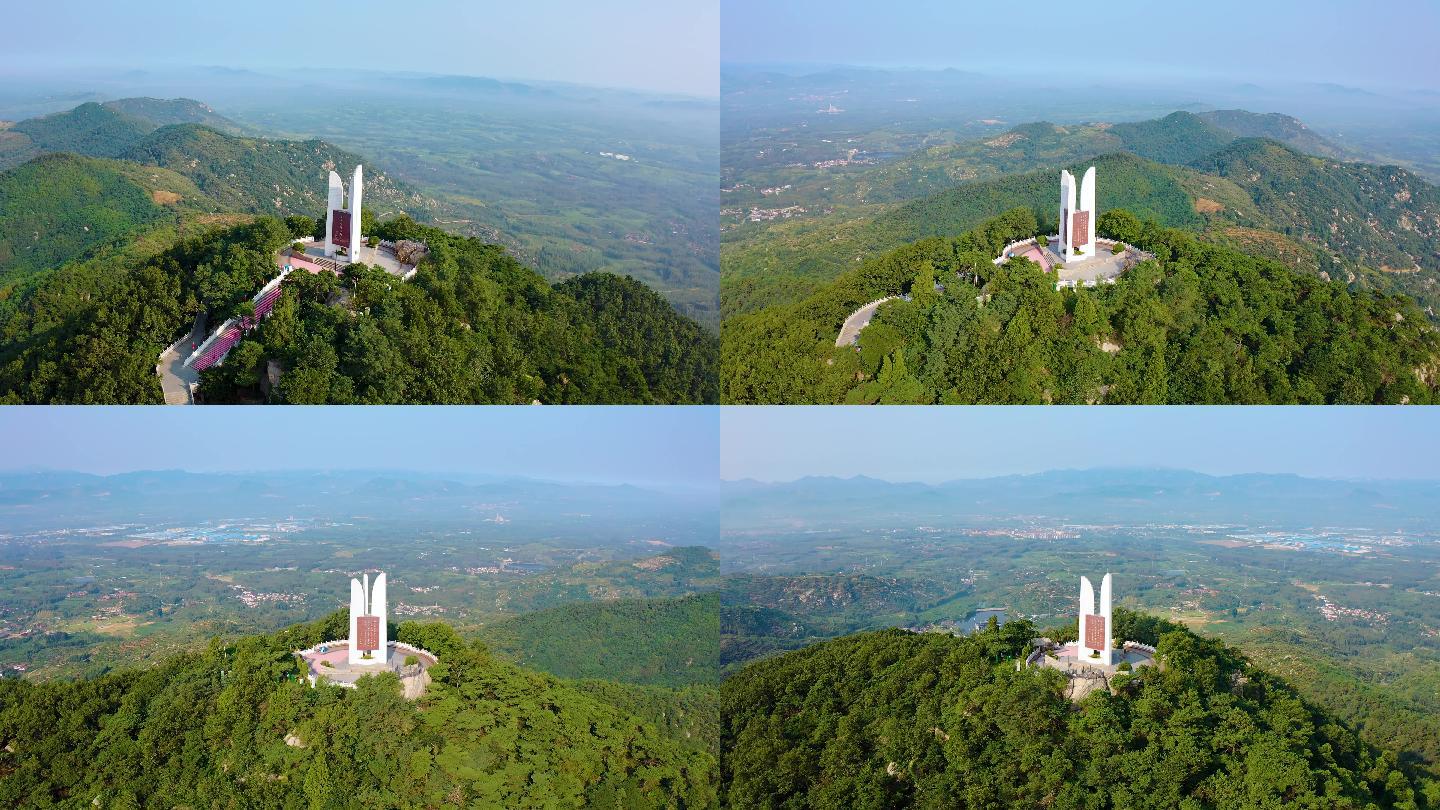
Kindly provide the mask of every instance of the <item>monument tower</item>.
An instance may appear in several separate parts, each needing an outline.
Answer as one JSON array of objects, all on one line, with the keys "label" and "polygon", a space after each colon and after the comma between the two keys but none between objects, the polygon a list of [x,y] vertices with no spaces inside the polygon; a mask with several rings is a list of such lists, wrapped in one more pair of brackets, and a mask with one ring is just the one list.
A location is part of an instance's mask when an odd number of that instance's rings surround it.
[{"label": "monument tower", "polygon": [[388,652],[385,573],[381,572],[376,575],[373,586],[367,573],[362,581],[351,578],[350,629],[347,661],[350,666],[385,665]]},{"label": "monument tower", "polygon": [[1095,167],[1091,166],[1084,173],[1079,190],[1079,204],[1077,208],[1077,194],[1074,176],[1067,170],[1061,171],[1061,194],[1059,228],[1059,251],[1065,264],[1075,260],[1080,256],[1079,250],[1083,248],[1088,256],[1095,256]]},{"label": "monument tower", "polygon": [[350,187],[349,206],[345,205],[345,188],[339,174],[332,170],[329,173],[328,201],[324,255],[332,259],[337,255],[337,247],[346,248],[348,261],[355,261],[361,242],[361,208],[363,193],[363,166],[357,164]]},{"label": "monument tower", "polygon": [[1102,580],[1098,612],[1096,608],[1094,589],[1088,578],[1082,576],[1079,612],[1079,633],[1077,659],[1083,661],[1091,660],[1106,666],[1112,666],[1112,635],[1111,574],[1107,573]]}]

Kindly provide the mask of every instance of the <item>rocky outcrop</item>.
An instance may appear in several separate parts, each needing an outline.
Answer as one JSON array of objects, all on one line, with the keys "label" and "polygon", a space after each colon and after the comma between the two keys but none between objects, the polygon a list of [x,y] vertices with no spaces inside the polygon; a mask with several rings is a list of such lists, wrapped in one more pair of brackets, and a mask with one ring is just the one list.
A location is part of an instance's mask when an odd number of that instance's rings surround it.
[{"label": "rocky outcrop", "polygon": [[413,240],[400,240],[395,243],[395,253],[397,260],[404,264],[411,265],[417,265],[423,259],[428,256],[428,247],[425,243]]}]

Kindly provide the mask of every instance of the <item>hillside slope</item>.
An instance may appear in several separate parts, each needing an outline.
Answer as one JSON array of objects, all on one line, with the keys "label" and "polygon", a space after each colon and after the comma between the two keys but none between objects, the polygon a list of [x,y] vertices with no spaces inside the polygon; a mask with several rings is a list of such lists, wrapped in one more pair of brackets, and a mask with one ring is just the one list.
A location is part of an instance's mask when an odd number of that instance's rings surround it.
[{"label": "hillside slope", "polygon": [[1301,238],[1357,262],[1389,272],[1440,272],[1440,189],[1399,167],[1345,162],[1310,156],[1267,139],[1244,139],[1193,163],[1197,169],[1229,179],[1247,191],[1264,214],[1271,229]]},{"label": "hillside slope", "polygon": [[90,101],[71,110],[18,122],[12,130],[27,136],[36,148],[44,152],[64,152],[97,157],[118,157],[155,128],[155,124],[113,108]]},{"label": "hillside slope", "polygon": [[88,102],[72,109],[14,123],[0,130],[0,170],[15,166],[41,154],[63,152],[93,157],[119,157],[157,128],[171,124],[196,123],[229,133],[239,132],[239,126],[202,103],[189,99],[126,98],[100,103]]},{"label": "hillside slope", "polygon": [[174,218],[172,213],[157,200],[154,192],[135,182],[124,163],[65,154],[45,155],[11,170],[0,173],[0,283],[69,261],[102,245],[117,243],[160,221]]},{"label": "hillside slope", "polygon": [[[229,135],[201,124],[180,124],[158,128],[123,152],[123,158],[142,164],[171,169],[191,179],[221,211],[318,216],[326,209],[326,172],[334,168],[348,178],[354,166],[363,162],[361,157],[320,140],[294,141],[252,138]],[[422,213],[434,204],[373,167],[365,177],[365,208],[379,218],[405,213],[413,215]]]},{"label": "hillside slope", "polygon": [[[136,241],[158,224],[223,214],[262,214],[319,216],[326,208],[324,176],[330,166],[347,172],[363,159],[322,141],[303,142],[236,137],[195,123],[146,128],[147,133],[126,141],[125,149],[88,149],[120,155],[113,160],[64,153],[46,154],[0,173],[0,284],[92,255],[98,247]],[[365,178],[366,218],[412,213],[424,219],[437,203],[372,168]],[[135,120],[96,104],[90,112],[64,113],[140,126]],[[97,136],[106,144],[119,136],[110,133]],[[182,117],[187,105],[169,117]]]},{"label": "hillside slope", "polygon": [[[1239,403],[1422,403],[1434,401],[1440,386],[1440,336],[1412,300],[1296,273],[1282,263],[1200,241],[1192,233],[1141,222],[1121,208],[1101,213],[1097,233],[1137,245],[1157,256],[1098,289],[1055,290],[1053,278],[1025,259],[994,267],[991,260],[1005,244],[1039,231],[1034,211],[1021,207],[953,239],[927,238],[870,259],[797,304],[774,306],[729,319],[722,331],[722,399],[727,403],[1023,404],[1028,403],[1234,404]],[[914,298],[885,304],[862,334],[858,349],[833,345],[842,321],[865,302],[908,293]]]},{"label": "hillside slope", "polygon": [[1035,629],[1023,620],[963,638],[892,630],[845,637],[751,664],[722,683],[721,799],[729,806],[864,807],[946,806],[1087,808],[1428,807],[1440,803],[1440,783],[1400,768],[1394,755],[1364,745],[1353,731],[1299,697],[1290,685],[1251,665],[1237,651],[1163,621],[1144,621],[1117,610],[1116,636],[1156,644],[1161,665],[1113,677],[1112,693],[1099,689],[1074,706],[1062,694],[1063,677],[1048,668],[1015,669]]},{"label": "hillside slope", "polygon": [[214,129],[233,134],[239,131],[239,125],[218,113],[210,106],[194,99],[183,98],[165,99],[146,97],[136,97],[103,102],[104,107],[148,122],[156,127],[187,123],[202,124]]},{"label": "hillside slope", "polygon": [[579,602],[551,609],[527,613],[482,629],[481,636],[490,648],[524,666],[572,679],[596,678],[639,684],[674,687],[717,682],[719,673],[719,600],[714,593],[673,599],[628,600]]},{"label": "hillside slope", "polygon": [[714,754],[672,739],[652,723],[582,689],[496,660],[482,644],[467,644],[446,625],[400,624],[396,638],[434,651],[442,661],[430,670],[433,681],[419,703],[404,702],[393,674],[364,679],[357,691],[310,687],[298,677],[292,650],[345,635],[345,613],[270,635],[215,642],[204,653],[175,656],[154,669],[125,671],[77,683],[0,681],[0,799],[10,806],[45,806],[103,798],[105,806],[374,806],[416,808],[445,805],[502,806],[714,807]]},{"label": "hillside slope", "polygon": [[[630,280],[604,274],[569,287],[553,287],[496,246],[456,237],[403,218],[376,226],[377,236],[425,240],[432,252],[412,281],[400,284],[378,269],[358,272],[343,280],[331,275],[292,274],[271,317],[234,350],[225,364],[204,372],[201,393],[209,402],[362,403],[683,403],[716,401],[718,340],[674,311],[656,294]],[[262,217],[250,224],[204,230],[153,254],[105,258],[67,265],[27,285],[0,304],[0,400],[11,402],[154,403],[161,399],[154,359],[204,310],[214,323],[232,315],[275,272],[274,251],[315,228],[313,219]],[[282,381],[266,395],[259,385],[271,359],[279,363]]]},{"label": "hillside slope", "polygon": [[1349,156],[1349,152],[1315,132],[1300,120],[1290,116],[1278,113],[1259,114],[1240,109],[1228,109],[1199,113],[1198,117],[1207,123],[1229,133],[1238,138],[1264,138],[1280,142],[1294,149],[1311,155],[1341,159]]}]

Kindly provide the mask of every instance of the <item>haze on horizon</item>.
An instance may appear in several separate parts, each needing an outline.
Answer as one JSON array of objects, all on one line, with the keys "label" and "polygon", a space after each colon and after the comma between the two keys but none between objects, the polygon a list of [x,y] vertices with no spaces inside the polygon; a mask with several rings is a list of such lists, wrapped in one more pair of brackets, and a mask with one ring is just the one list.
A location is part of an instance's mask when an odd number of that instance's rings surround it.
[{"label": "haze on horizon", "polygon": [[713,408],[613,406],[550,408],[528,406],[438,407],[418,408],[384,406],[257,408],[159,408],[38,406],[0,410],[0,438],[6,449],[0,473],[39,470],[110,474],[175,469],[199,473],[230,472],[400,471],[421,474],[487,474],[563,482],[714,488],[718,478],[718,423]]},{"label": "haze on horizon", "polygon": [[724,408],[720,416],[721,479],[784,482],[811,476],[868,477],[899,483],[930,483],[1080,469],[1169,469],[1219,475],[1270,473],[1343,480],[1440,480],[1440,410],[1374,406],[1280,407],[1270,406],[996,407],[933,408],[816,406],[775,408]]},{"label": "haze on horizon", "polygon": [[[1084,84],[1099,80],[1163,81],[1310,82],[1374,88],[1419,88],[1440,92],[1440,49],[1433,47],[1434,33],[1440,30],[1440,6],[1426,0],[1400,0],[1378,4],[1358,4],[1337,0],[1278,0],[1266,3],[1219,0],[1194,5],[1125,0],[1098,6],[1078,6],[1064,0],[987,4],[921,0],[900,4],[879,4],[858,0],[793,0],[780,4],[759,0],[723,0],[721,58],[726,64],[831,65],[886,68],[953,69],[1043,77],[1058,84]],[[1076,17],[1082,10],[1094,10],[1092,21]]]},{"label": "haze on horizon", "polygon": [[[6,9],[6,49],[0,53],[0,78],[23,80],[34,77],[98,75],[101,71],[128,72],[216,66],[261,72],[323,69],[450,74],[514,80],[557,82],[714,98],[718,94],[719,0],[673,3],[657,0],[624,0],[603,4],[551,0],[514,4],[468,3],[461,0],[419,0],[403,5],[363,0],[336,5],[254,0],[241,7],[160,0],[141,4],[108,3],[101,0],[53,0],[48,3],[15,5]],[[342,14],[354,14],[355,28],[345,26]]]}]

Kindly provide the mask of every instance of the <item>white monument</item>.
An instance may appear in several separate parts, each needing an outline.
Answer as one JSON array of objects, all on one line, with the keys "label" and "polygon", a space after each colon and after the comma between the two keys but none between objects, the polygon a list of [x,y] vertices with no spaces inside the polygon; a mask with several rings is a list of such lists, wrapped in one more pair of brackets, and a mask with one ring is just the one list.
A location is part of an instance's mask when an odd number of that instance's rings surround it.
[{"label": "white monument", "polygon": [[388,653],[387,636],[386,582],[385,573],[377,573],[373,587],[368,574],[364,575],[363,581],[351,578],[348,661],[349,666],[366,666],[385,665]]},{"label": "white monument", "polygon": [[1076,205],[1077,195],[1074,176],[1067,170],[1061,171],[1061,192],[1059,230],[1059,251],[1063,262],[1068,263],[1080,258],[1082,248],[1086,257],[1095,257],[1095,167],[1091,166],[1084,172],[1079,191],[1079,206]]},{"label": "white monument", "polygon": [[1111,574],[1107,573],[1102,579],[1098,612],[1096,608],[1094,589],[1088,578],[1082,576],[1079,611],[1079,634],[1077,656],[1078,661],[1094,661],[1107,667],[1112,665],[1112,635]]},{"label": "white monument", "polygon": [[336,257],[338,247],[346,248],[348,260],[354,262],[361,244],[361,209],[363,193],[363,166],[357,165],[351,182],[348,208],[346,204],[345,189],[339,174],[332,170],[329,173],[328,201],[324,255],[332,259]]}]

